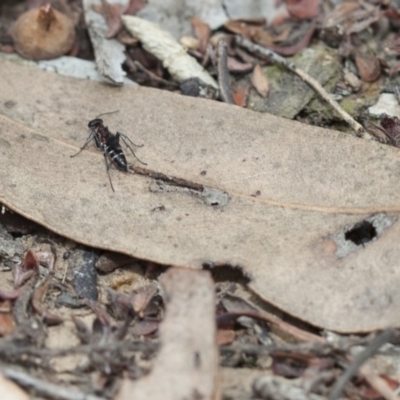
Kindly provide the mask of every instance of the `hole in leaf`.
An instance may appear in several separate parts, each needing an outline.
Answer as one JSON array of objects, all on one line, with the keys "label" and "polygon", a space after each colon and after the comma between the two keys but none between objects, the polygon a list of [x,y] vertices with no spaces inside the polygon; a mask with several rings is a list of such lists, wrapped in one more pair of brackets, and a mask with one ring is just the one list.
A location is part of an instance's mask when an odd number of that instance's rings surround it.
[{"label": "hole in leaf", "polygon": [[371,240],[378,235],[376,229],[372,223],[368,221],[363,221],[354,225],[354,227],[349,230],[345,233],[345,239],[351,241],[357,245],[363,245]]}]

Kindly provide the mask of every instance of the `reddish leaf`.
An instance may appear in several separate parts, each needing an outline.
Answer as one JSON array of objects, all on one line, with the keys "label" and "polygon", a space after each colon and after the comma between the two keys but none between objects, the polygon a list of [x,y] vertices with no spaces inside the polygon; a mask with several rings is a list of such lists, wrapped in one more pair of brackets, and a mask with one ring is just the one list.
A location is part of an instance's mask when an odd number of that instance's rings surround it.
[{"label": "reddish leaf", "polygon": [[259,19],[249,20],[242,19],[238,20],[231,20],[225,23],[224,26],[226,29],[234,33],[239,34],[251,40],[258,32],[263,32],[266,22],[266,20],[262,18]]},{"label": "reddish leaf", "polygon": [[319,14],[319,0],[285,0],[285,4],[288,11],[291,16],[295,18],[302,19],[311,19],[315,17]]},{"label": "reddish leaf", "polygon": [[158,288],[156,284],[152,283],[134,290],[131,295],[131,302],[133,310],[142,317],[145,309],[157,292]]},{"label": "reddish leaf", "polygon": [[231,344],[235,339],[236,335],[235,331],[231,330],[219,329],[217,332],[217,345],[220,346]]},{"label": "reddish leaf", "polygon": [[[366,400],[377,400],[382,399],[382,393],[380,393],[375,389],[370,386],[367,382],[363,381],[357,388],[357,394]],[[396,390],[399,386],[399,382],[396,380],[386,376],[380,376],[388,385],[392,390]]]},{"label": "reddish leaf", "polygon": [[30,284],[25,284],[25,285],[20,287],[17,289],[10,291],[5,291],[0,289],[0,299],[9,300],[14,300],[18,298],[27,288],[29,285]]},{"label": "reddish leaf", "polygon": [[199,40],[199,45],[198,49],[203,55],[206,51],[209,40],[211,31],[209,26],[197,17],[193,17],[191,20],[192,27],[196,38]]},{"label": "reddish leaf", "polygon": [[148,319],[147,319],[136,322],[135,324],[131,331],[134,335],[143,336],[144,336],[148,335],[157,331],[160,323],[160,321]]},{"label": "reddish leaf", "polygon": [[39,314],[48,325],[57,325],[63,322],[63,319],[60,317],[51,313],[45,309],[43,307],[42,303],[42,299],[45,295],[50,284],[51,275],[49,275],[45,282],[35,289],[32,298],[32,306],[36,313]]},{"label": "reddish leaf", "polygon": [[147,2],[146,0],[130,0],[129,3],[124,12],[125,15],[134,15],[138,12],[144,7],[146,6]]},{"label": "reddish leaf", "polygon": [[34,252],[33,253],[30,249],[25,255],[22,264],[24,270],[34,270],[39,271],[39,262],[37,257]]},{"label": "reddish leaf", "polygon": [[269,82],[267,78],[263,72],[261,67],[258,63],[255,67],[251,76],[251,80],[252,84],[258,93],[264,98],[268,97],[269,89]]},{"label": "reddish leaf", "polygon": [[368,55],[360,53],[357,53],[355,57],[355,61],[357,68],[359,74],[362,80],[366,82],[372,82],[379,78],[381,71],[381,67],[380,63],[378,59],[375,55]]},{"label": "reddish leaf", "polygon": [[106,21],[108,27],[108,31],[106,35],[107,39],[115,37],[122,28],[121,16],[125,9],[126,9],[123,5],[119,4],[110,4],[105,0],[101,0],[101,6],[96,5],[92,7],[96,12],[101,13],[104,17]]},{"label": "reddish leaf", "polygon": [[12,314],[11,303],[9,300],[4,301],[0,302],[0,336],[5,336],[9,335],[14,332],[15,326]]},{"label": "reddish leaf", "polygon": [[249,63],[244,63],[237,60],[236,58],[228,56],[227,59],[227,67],[230,72],[246,72],[252,69],[253,68],[253,64]]},{"label": "reddish leaf", "polygon": [[295,357],[289,357],[285,358],[281,357],[276,357],[272,356],[273,360],[272,369],[275,375],[283,376],[287,378],[297,378],[302,376],[308,367],[308,363],[304,360],[298,359]]},{"label": "reddish leaf", "polygon": [[235,104],[241,107],[246,107],[250,86],[249,84],[245,85],[241,85],[237,87],[232,92],[232,96]]},{"label": "reddish leaf", "polygon": [[281,55],[286,56],[290,56],[296,54],[307,46],[311,40],[316,28],[316,24],[312,23],[309,29],[302,39],[297,43],[295,45],[289,46],[280,46],[274,45],[270,47],[272,50]]}]

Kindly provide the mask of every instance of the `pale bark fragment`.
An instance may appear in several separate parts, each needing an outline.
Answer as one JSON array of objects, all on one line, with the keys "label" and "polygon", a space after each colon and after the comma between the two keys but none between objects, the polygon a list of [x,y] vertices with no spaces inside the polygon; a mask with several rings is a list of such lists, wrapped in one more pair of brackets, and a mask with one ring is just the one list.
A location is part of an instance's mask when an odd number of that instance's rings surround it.
[{"label": "pale bark fragment", "polygon": [[209,273],[204,271],[172,268],[161,277],[161,284],[165,293],[166,311],[165,319],[160,327],[161,345],[160,351],[154,362],[154,366],[149,375],[137,381],[125,380],[115,400],[126,400],[130,399],[141,400],[174,400],[199,398],[204,400],[217,398],[218,389],[218,351],[216,341],[215,304],[214,285]]},{"label": "pale bark fragment", "polygon": [[131,34],[139,39],[146,50],[161,60],[165,68],[167,68],[172,77],[179,82],[192,78],[198,78],[205,83],[218,89],[218,85],[208,72],[191,56],[187,54],[186,50],[182,46],[169,32],[163,30],[155,24],[141,18],[130,16],[123,16],[122,20],[125,26]]},{"label": "pale bark fragment", "polygon": [[[122,85],[124,82],[125,73],[122,68],[122,64],[125,60],[124,51],[126,47],[114,39],[107,39],[106,37],[108,29],[104,17],[93,9],[93,6],[101,4],[96,0],[83,0],[85,19],[88,29],[90,38],[94,49],[97,68],[100,74],[109,82],[116,85]],[[127,0],[119,0],[118,3],[127,3]]]}]

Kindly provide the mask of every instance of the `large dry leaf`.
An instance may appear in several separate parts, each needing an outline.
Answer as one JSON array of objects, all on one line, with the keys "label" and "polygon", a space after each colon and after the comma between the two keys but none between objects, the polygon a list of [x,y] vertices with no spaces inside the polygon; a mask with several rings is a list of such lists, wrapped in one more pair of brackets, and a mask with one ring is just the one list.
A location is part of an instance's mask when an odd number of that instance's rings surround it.
[{"label": "large dry leaf", "polygon": [[161,349],[155,360],[153,369],[148,375],[137,381],[125,380],[115,400],[138,400],[157,399],[168,400],[198,398],[211,400],[217,398],[218,388],[218,352],[216,342],[215,304],[215,290],[213,282],[208,272],[172,268],[162,276],[161,283],[165,292],[166,304],[166,316],[160,328]]},{"label": "large dry leaf", "polygon": [[[397,324],[400,295],[398,290],[400,249],[398,245],[400,226],[397,217],[400,210],[400,157],[398,149],[315,127],[210,101],[191,98],[153,89],[124,87],[115,88],[92,82],[63,77],[3,62],[0,66],[1,87],[0,198],[7,206],[61,234],[86,244],[117,251],[154,262],[200,268],[205,264],[214,265],[228,264],[241,267],[251,278],[250,286],[265,299],[292,314],[318,326],[339,331],[366,331]],[[217,190],[200,192],[159,183],[151,178],[111,170],[116,193],[110,190],[102,154],[91,147],[75,158],[69,158],[84,142],[87,136],[86,122],[100,113],[116,109],[121,112],[103,117],[111,130],[124,132],[143,147],[137,149],[137,154],[152,170],[198,183]],[[374,240],[357,246],[352,242],[352,225],[371,217],[369,224],[376,233]]]}]

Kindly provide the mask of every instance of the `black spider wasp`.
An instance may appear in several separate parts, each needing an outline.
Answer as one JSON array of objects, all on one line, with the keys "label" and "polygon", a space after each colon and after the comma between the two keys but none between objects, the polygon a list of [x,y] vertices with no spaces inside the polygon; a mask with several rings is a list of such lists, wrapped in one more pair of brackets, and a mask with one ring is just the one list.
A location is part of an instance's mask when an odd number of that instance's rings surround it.
[{"label": "black spider wasp", "polygon": [[[128,164],[126,158],[119,142],[120,138],[138,161],[143,164],[147,165],[138,158],[128,143],[128,140],[134,147],[141,147],[144,145],[137,145],[132,142],[130,138],[118,131],[115,135],[109,131],[108,127],[103,125],[103,120],[99,118],[100,116],[117,112],[117,111],[110,112],[101,114],[94,119],[88,122],[88,126],[90,129],[89,135],[83,147],[75,154],[70,157],[76,156],[94,139],[97,148],[103,152],[107,172],[112,190],[115,191],[114,187],[113,187],[109,170],[112,162],[120,171],[128,172]],[[110,163],[107,162],[107,155],[110,159]]]}]

